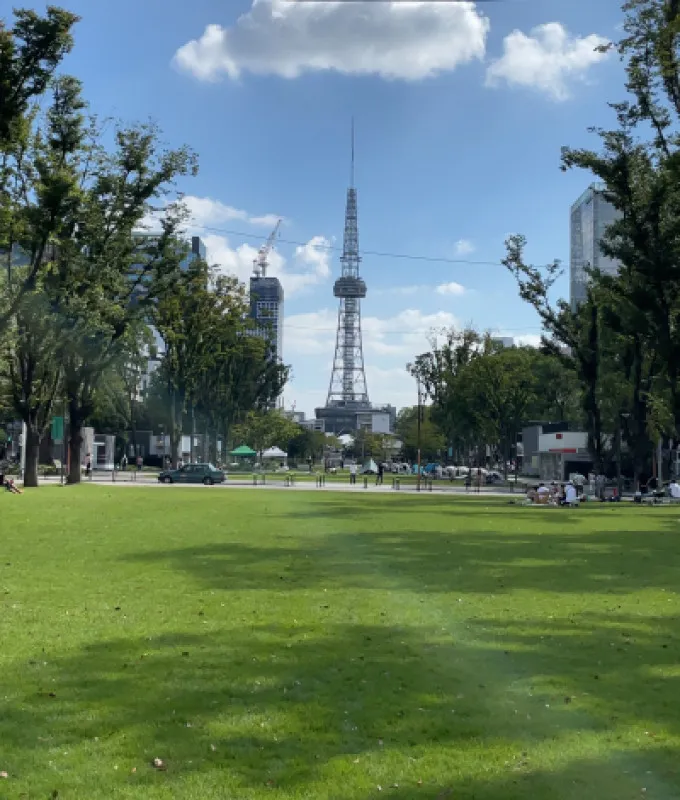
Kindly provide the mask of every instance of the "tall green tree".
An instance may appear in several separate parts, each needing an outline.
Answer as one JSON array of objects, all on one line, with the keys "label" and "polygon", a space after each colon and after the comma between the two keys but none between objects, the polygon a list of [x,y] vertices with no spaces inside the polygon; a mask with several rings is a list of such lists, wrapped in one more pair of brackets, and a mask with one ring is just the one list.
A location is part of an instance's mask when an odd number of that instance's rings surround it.
[{"label": "tall green tree", "polygon": [[407,369],[420,383],[427,397],[432,399],[432,419],[444,433],[448,444],[454,450],[454,459],[465,462],[471,449],[482,444],[476,418],[468,404],[464,402],[460,390],[462,373],[470,363],[493,348],[490,337],[482,335],[470,327],[462,330],[450,329],[442,337],[435,335],[430,339],[431,351],[419,355]]},{"label": "tall green tree", "polygon": [[247,444],[261,456],[264,451],[271,447],[276,446],[286,451],[289,444],[299,432],[299,426],[288,418],[280,410],[269,410],[265,411],[251,411],[245,415],[243,422],[234,427],[234,442],[239,445]]},{"label": "tall green tree", "polygon": [[19,134],[26,114],[32,101],[44,94],[57,67],[73,46],[72,29],[78,20],[78,16],[55,6],[48,6],[45,15],[41,16],[37,12],[27,9],[14,10],[14,24],[10,27],[0,17],[0,152],[5,148],[11,149],[14,137]]},{"label": "tall green tree", "polygon": [[57,241],[52,267],[45,281],[46,290],[63,326],[61,357],[63,365],[70,424],[70,462],[69,483],[80,481],[82,428],[94,409],[95,393],[109,367],[122,357],[129,331],[142,320],[148,319],[158,299],[177,279],[180,263],[185,254],[178,246],[178,232],[184,217],[181,209],[170,204],[163,218],[159,235],[142,240],[134,234],[153,204],[173,187],[176,177],[196,173],[195,155],[187,148],[167,151],[161,148],[155,126],[144,125],[117,129],[113,151],[105,149],[98,131],[86,149],[87,158],[79,171],[79,197],[65,221],[63,233]]},{"label": "tall green tree", "polygon": [[408,460],[414,462],[417,458],[418,445],[420,440],[421,457],[424,462],[431,461],[441,458],[447,446],[446,437],[435,421],[436,411],[430,406],[421,406],[420,438],[418,434],[418,406],[402,408],[397,417],[395,432],[402,443],[402,454]]},{"label": "tall green tree", "polygon": [[58,356],[58,333],[55,329],[55,321],[44,293],[39,290],[25,295],[19,309],[14,318],[14,324],[3,339],[3,344],[0,354],[0,380],[6,380],[12,408],[25,424],[26,436],[23,444],[25,456],[24,486],[35,488],[38,484],[38,468],[40,443],[49,427],[62,388],[63,373]]},{"label": "tall green tree", "polygon": [[[600,150],[563,148],[562,169],[584,169],[603,184],[605,198],[619,211],[619,218],[610,225],[601,244],[604,253],[619,262],[620,269],[615,281],[589,268],[590,287],[587,301],[581,309],[572,312],[564,305],[547,313],[545,289],[553,273],[541,274],[523,261],[523,237],[510,237],[506,264],[518,277],[521,295],[537,308],[554,342],[569,346],[583,384],[584,410],[588,426],[589,442],[597,468],[603,468],[605,457],[603,438],[617,431],[625,418],[625,436],[633,458],[636,478],[648,469],[653,444],[649,437],[662,434],[677,440],[680,433],[680,336],[678,326],[680,311],[680,141],[680,7],[677,0],[630,0],[624,4],[624,37],[610,48],[617,50],[625,65],[627,99],[610,105],[615,115],[615,128],[595,130],[600,140]],[[616,387],[617,395],[612,403],[612,389]]]},{"label": "tall green tree", "polygon": [[470,362],[464,370],[460,385],[469,414],[473,417],[486,445],[490,446],[501,457],[507,475],[507,464],[514,454],[513,449],[523,426],[528,422],[537,403],[537,379],[534,369],[537,354],[532,348],[514,347],[488,352]]}]

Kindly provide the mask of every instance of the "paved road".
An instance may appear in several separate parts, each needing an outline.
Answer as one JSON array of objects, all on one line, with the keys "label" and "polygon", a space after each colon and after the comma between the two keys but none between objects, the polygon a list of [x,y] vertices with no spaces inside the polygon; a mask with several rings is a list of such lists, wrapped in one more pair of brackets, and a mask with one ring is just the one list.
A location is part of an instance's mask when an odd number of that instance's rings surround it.
[{"label": "paved road", "polygon": [[[93,480],[83,479],[83,484],[129,488],[154,487],[160,490],[187,489],[220,490],[236,489],[298,491],[359,493],[418,494],[430,496],[459,495],[518,498],[523,497],[523,493],[519,491],[513,494],[511,492],[484,488],[480,493],[465,491],[464,487],[452,486],[446,482],[434,483],[431,491],[423,486],[419,494],[415,484],[407,485],[402,484],[399,490],[392,489],[391,479],[381,486],[377,486],[370,479],[365,489],[361,480],[355,485],[337,482],[327,482],[323,487],[317,487],[313,481],[298,481],[292,486],[285,486],[282,478],[273,479],[267,478],[265,484],[254,485],[252,480],[228,480],[225,484],[206,487],[201,485],[181,484],[166,485],[159,483],[155,476],[142,474],[137,480],[132,480],[132,473],[117,473],[115,482],[109,473],[106,477],[97,475]],[[40,483],[47,484],[60,483],[58,478],[43,478]]]}]

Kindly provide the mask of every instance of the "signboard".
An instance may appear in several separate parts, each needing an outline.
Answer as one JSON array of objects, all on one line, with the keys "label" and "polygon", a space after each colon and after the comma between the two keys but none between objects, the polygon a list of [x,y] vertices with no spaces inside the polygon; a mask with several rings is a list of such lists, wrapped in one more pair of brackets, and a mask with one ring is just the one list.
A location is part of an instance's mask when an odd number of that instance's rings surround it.
[{"label": "signboard", "polygon": [[53,417],[52,421],[51,436],[52,442],[56,444],[62,443],[64,439],[64,417]]},{"label": "signboard", "polygon": [[550,448],[548,452],[552,453],[575,454],[577,453],[577,448]]}]

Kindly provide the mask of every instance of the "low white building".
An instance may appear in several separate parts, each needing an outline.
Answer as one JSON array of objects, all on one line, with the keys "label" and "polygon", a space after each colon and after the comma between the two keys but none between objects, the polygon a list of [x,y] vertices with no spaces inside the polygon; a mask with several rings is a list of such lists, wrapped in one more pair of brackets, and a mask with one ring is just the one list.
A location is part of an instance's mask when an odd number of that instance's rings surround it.
[{"label": "low white building", "polygon": [[587,446],[587,433],[578,431],[562,431],[564,432],[541,433],[538,438],[538,466],[540,479],[544,481],[562,481],[568,479],[569,474],[576,472],[586,473],[591,470],[592,461]]}]

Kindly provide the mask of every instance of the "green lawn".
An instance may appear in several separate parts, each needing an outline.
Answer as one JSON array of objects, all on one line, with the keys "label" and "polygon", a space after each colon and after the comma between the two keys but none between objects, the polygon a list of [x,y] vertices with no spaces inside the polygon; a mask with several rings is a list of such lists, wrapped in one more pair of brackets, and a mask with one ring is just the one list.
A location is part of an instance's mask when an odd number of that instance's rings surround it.
[{"label": "green lawn", "polygon": [[[43,488],[18,497],[0,494],[0,773],[0,798],[108,800],[114,798],[374,800],[378,798],[476,800],[619,800],[680,798],[680,508],[593,506],[578,511],[516,507],[503,500],[271,491],[84,486]],[[162,758],[165,771],[149,765]]]}]

